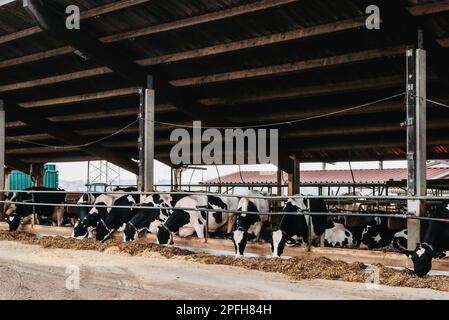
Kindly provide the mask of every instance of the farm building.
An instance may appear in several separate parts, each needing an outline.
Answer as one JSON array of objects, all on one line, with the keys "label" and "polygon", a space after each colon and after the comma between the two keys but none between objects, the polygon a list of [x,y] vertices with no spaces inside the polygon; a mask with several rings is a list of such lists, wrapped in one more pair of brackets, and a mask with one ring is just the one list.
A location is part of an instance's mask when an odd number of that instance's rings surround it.
[{"label": "farm building", "polygon": [[[83,242],[57,237],[53,248],[91,248],[134,255],[166,257],[194,254],[167,247],[175,241],[186,248],[190,242],[203,249],[229,250],[240,258],[246,249],[278,259],[287,245],[287,254],[310,257],[322,253],[352,263],[358,253],[367,265],[388,260],[391,266],[408,267],[413,262],[415,275],[422,277],[430,272],[432,258],[442,256],[446,242],[432,246],[421,239],[435,238],[430,231],[449,221],[445,218],[449,173],[447,168],[428,167],[428,160],[443,161],[449,160],[449,2],[445,0],[105,0],[0,0],[0,189],[5,190],[5,177],[12,169],[28,174],[37,190],[3,194],[8,200],[1,199],[8,233],[0,233],[7,240],[22,239],[26,245],[44,243],[36,238],[46,234],[75,238],[96,237]],[[279,197],[258,194],[230,200],[229,194],[189,193],[171,192],[154,196],[154,159],[172,167],[172,186],[180,185],[182,170],[193,165],[230,164],[264,164],[263,151],[276,154],[277,173],[241,172],[202,183],[203,187],[229,193],[236,188],[274,187]],[[137,175],[137,189],[116,189],[114,194],[75,193],[68,204],[65,190],[44,190],[45,163],[51,163],[104,160]],[[407,169],[301,171],[301,163],[407,160]],[[397,251],[395,255],[349,251],[348,244],[360,247],[350,226],[356,227],[361,237],[369,237],[367,249],[381,249],[382,240]],[[293,270],[298,259],[289,260],[285,266],[275,259],[251,265],[235,260],[230,264],[249,269]],[[152,221],[136,227],[136,211],[153,210]],[[449,292],[449,280],[426,282],[426,286]],[[154,243],[144,249],[139,243],[121,245],[121,241],[138,241],[141,234]],[[316,188],[317,197],[295,197],[304,187]],[[351,279],[341,275],[340,280],[363,279],[366,264]],[[415,287],[423,286],[405,272],[399,274]],[[38,237],[17,235],[11,232],[24,229],[36,233]],[[154,291],[163,299],[171,299],[162,285]],[[326,270],[331,274],[349,267],[336,264]],[[157,276],[174,277],[159,265]],[[196,295],[214,296],[213,286]],[[334,199],[335,211],[330,210],[325,196]],[[369,233],[378,227],[384,228],[385,236]],[[218,146],[205,158],[203,147]],[[208,264],[211,260],[200,255],[192,258]],[[327,231],[340,232],[341,238],[326,236]],[[359,190],[369,190],[369,196],[355,196]],[[433,265],[449,268],[447,259]],[[333,251],[323,246],[340,246],[343,251]],[[315,232],[316,221],[321,221],[321,233]],[[16,252],[17,248],[1,249],[0,253]],[[321,252],[312,248],[313,240],[319,243]],[[303,274],[295,272],[293,280],[303,279]],[[282,210],[273,213],[270,201]],[[52,227],[34,225],[47,220]],[[399,218],[404,226],[392,228]],[[354,197],[339,197],[343,190]],[[257,131],[258,143],[250,139]],[[124,263],[115,257],[110,259],[120,265]],[[223,233],[218,240],[208,236]],[[415,255],[412,262],[403,253]],[[275,214],[279,224],[271,224]],[[400,273],[390,272],[390,280]],[[109,260],[94,256],[101,263]],[[260,292],[271,292],[261,285]],[[69,220],[67,207],[73,208]],[[187,140],[177,141],[185,133]],[[188,291],[183,298],[196,294]],[[360,292],[352,287],[346,292]],[[430,216],[436,212],[444,218]],[[78,261],[89,261],[89,255]],[[29,218],[32,228],[24,223]],[[237,282],[245,283],[244,275]]]},{"label": "farm building", "polygon": [[[343,170],[308,170],[300,171],[300,181],[301,193],[305,194],[328,195],[349,194],[355,190],[361,192],[366,195],[396,195],[406,193],[407,181],[407,169],[403,168],[393,168],[389,169],[363,169]],[[278,182],[278,173],[271,171],[242,171],[218,177],[200,183],[207,187],[221,188],[222,191],[229,192],[241,187],[248,188],[267,189],[270,193],[277,192]],[[449,189],[449,168],[445,167],[431,167],[427,169],[427,178],[428,194],[440,195]],[[282,173],[280,184],[283,189],[282,194],[287,194],[286,189],[288,186],[288,174]]]}]

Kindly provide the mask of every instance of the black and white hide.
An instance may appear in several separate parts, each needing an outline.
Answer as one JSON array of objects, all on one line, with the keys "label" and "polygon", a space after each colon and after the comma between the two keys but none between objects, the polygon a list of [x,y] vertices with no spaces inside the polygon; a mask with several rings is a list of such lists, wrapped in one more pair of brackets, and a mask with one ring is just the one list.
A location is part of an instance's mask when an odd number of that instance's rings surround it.
[{"label": "black and white hide", "polygon": [[368,224],[365,226],[361,235],[360,247],[366,247],[369,249],[378,249],[390,246],[391,245],[397,249],[402,251],[407,248],[407,230],[392,230],[388,228],[388,219],[381,217],[375,217],[372,223]]},{"label": "black and white hide", "polygon": [[[77,239],[81,239],[85,238],[89,236],[89,226],[94,227],[98,221],[92,222],[89,221],[90,214],[89,216],[90,207],[77,207],[77,214],[76,221],[73,228],[72,237]],[[78,199],[77,204],[80,205],[93,205],[96,198],[94,194],[90,193],[85,193]]]},{"label": "black and white hide", "polygon": [[[174,211],[160,227],[157,233],[157,240],[158,244],[165,245],[173,243],[173,235],[177,234],[181,237],[187,237],[196,233],[198,238],[205,238],[205,226],[207,221],[209,231],[214,232],[232,229],[233,219],[234,215],[225,211],[223,212],[217,212],[202,210],[200,208],[227,210],[236,210],[235,205],[236,201],[229,198],[215,196],[192,195],[181,198],[176,204]],[[200,210],[193,210],[197,208]]]},{"label": "black and white hide", "polygon": [[[422,239],[422,243],[417,245],[416,249],[411,253],[414,266],[414,272],[417,276],[422,277],[428,274],[428,273],[432,268],[432,258],[442,258],[446,256],[446,253],[449,249],[449,224],[444,222],[434,221],[429,221],[425,226],[425,231],[424,236]],[[436,218],[449,219],[449,201],[445,200],[437,209],[437,210],[431,217]]]},{"label": "black and white hide", "polygon": [[253,198],[256,197],[261,197],[265,195],[261,191],[251,190],[241,198],[238,204],[238,211],[241,211],[242,213],[237,214],[237,222],[236,229],[233,233],[233,241],[236,252],[236,257],[242,257],[248,240],[259,241],[259,240],[264,223],[268,221],[270,215],[248,214],[244,212],[266,213],[270,210],[268,200],[261,198]]},{"label": "black and white hide", "polygon": [[[99,217],[96,229],[96,239],[99,241],[105,241],[110,238],[112,234],[123,226],[131,219],[135,212],[135,208],[133,208],[136,204],[139,199],[139,195],[123,195],[114,201],[112,207],[104,208],[99,208],[95,207],[91,209],[99,211]],[[121,208],[125,206],[130,208]]]},{"label": "black and white hide", "polygon": [[167,209],[168,207],[172,207],[172,198],[164,197],[158,194],[154,194],[150,195],[142,195],[140,198],[140,206],[136,207],[133,217],[125,224],[124,233],[124,242],[137,240],[139,234],[145,230],[151,233],[157,234],[160,225],[161,226],[167,219],[172,210]]},{"label": "black and white hide", "polygon": [[[57,206],[45,205],[38,205],[34,206],[34,209],[37,219],[36,223],[41,224],[48,224],[58,226],[65,224],[65,218],[66,212],[64,204],[65,204],[65,193],[45,193],[45,191],[65,191],[60,189],[41,187],[30,187],[21,192],[10,193],[6,195],[6,201],[10,200],[10,203],[6,202],[3,208],[5,217],[11,231],[16,231],[22,222],[25,223],[26,218],[30,216],[33,213],[33,205],[27,205],[24,203],[51,203],[58,204]],[[43,191],[33,193],[25,191]]]},{"label": "black and white hide", "polygon": [[277,231],[273,232],[272,241],[272,255],[276,258],[281,256],[286,245],[294,245],[299,243],[310,244],[319,240],[321,244],[334,247],[349,247],[353,246],[353,236],[351,231],[346,228],[343,224],[333,221],[329,221],[329,216],[325,215],[308,215],[307,212],[314,213],[327,212],[327,207],[324,199],[315,199],[293,198],[288,200],[283,209],[284,213],[301,213],[295,214],[284,215]]}]

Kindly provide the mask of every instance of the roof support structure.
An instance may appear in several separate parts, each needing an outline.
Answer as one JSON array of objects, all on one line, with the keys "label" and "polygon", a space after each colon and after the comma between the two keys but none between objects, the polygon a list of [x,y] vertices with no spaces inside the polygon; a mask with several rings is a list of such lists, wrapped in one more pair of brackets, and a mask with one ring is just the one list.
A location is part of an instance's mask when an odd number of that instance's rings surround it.
[{"label": "roof support structure", "polygon": [[108,149],[98,144],[92,145],[87,145],[88,142],[86,138],[75,133],[66,125],[61,125],[46,119],[46,118],[40,116],[34,111],[27,110],[11,102],[5,101],[5,109],[8,113],[35,128],[42,129],[42,128],[48,133],[59,140],[69,144],[79,145],[81,149],[93,155],[101,157],[121,167],[134,173],[137,173],[137,165],[129,159],[124,158],[115,154]]}]

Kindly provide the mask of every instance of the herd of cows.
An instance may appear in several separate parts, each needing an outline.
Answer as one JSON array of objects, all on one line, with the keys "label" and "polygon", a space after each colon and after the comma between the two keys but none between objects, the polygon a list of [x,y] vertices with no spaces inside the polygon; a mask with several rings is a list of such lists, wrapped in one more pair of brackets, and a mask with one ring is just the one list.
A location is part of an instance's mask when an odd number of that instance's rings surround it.
[{"label": "herd of cows", "polygon": [[[79,239],[90,237],[105,242],[118,230],[123,231],[123,241],[134,241],[147,232],[155,234],[159,245],[173,245],[175,234],[181,237],[196,236],[203,239],[207,231],[209,236],[232,238],[237,258],[243,256],[248,241],[265,241],[271,243],[273,257],[281,257],[286,246],[317,244],[321,246],[340,247],[364,247],[375,249],[391,246],[412,257],[415,273],[419,276],[425,276],[431,269],[432,259],[444,257],[445,251],[449,249],[449,224],[441,222],[431,221],[425,224],[423,240],[414,251],[407,251],[407,229],[394,230],[388,223],[388,219],[382,217],[364,218],[364,224],[356,226],[345,226],[345,220],[334,215],[311,215],[307,213],[328,213],[329,209],[324,199],[293,197],[284,204],[279,222],[275,223],[274,215],[262,214],[270,212],[270,203],[260,191],[251,190],[239,197],[196,194],[163,194],[137,195],[132,188],[114,190],[121,193],[85,193],[78,199],[76,212],[68,210],[64,193],[47,193],[61,190],[34,187],[26,190],[31,192],[10,193],[6,195],[6,202],[3,207],[3,217],[9,225],[10,232],[17,230],[20,225],[30,221],[32,210],[39,224],[66,225],[73,226],[72,237]],[[449,219],[449,201],[443,201],[439,207],[432,212],[432,216]],[[30,205],[32,202],[36,204],[45,203],[58,204],[57,206],[41,205]]]}]

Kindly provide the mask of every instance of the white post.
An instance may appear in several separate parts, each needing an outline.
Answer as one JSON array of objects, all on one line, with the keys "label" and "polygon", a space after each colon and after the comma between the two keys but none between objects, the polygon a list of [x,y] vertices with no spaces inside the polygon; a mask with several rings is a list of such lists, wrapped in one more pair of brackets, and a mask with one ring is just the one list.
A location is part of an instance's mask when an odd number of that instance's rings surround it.
[{"label": "white post", "polygon": [[[415,50],[411,49],[407,51],[407,151],[408,173],[408,196],[427,196],[427,169],[426,162],[427,158],[426,131],[426,51],[421,49]],[[408,250],[414,250],[421,237],[421,224],[419,220],[409,220],[407,224],[408,232]],[[407,204],[409,213],[419,216],[424,216],[426,213],[426,200],[408,200]]]},{"label": "white post", "polygon": [[149,192],[153,191],[154,187],[154,146],[155,136],[154,132],[155,108],[155,91],[152,89],[146,89],[144,95],[145,95],[144,120],[144,175],[144,191]]}]

